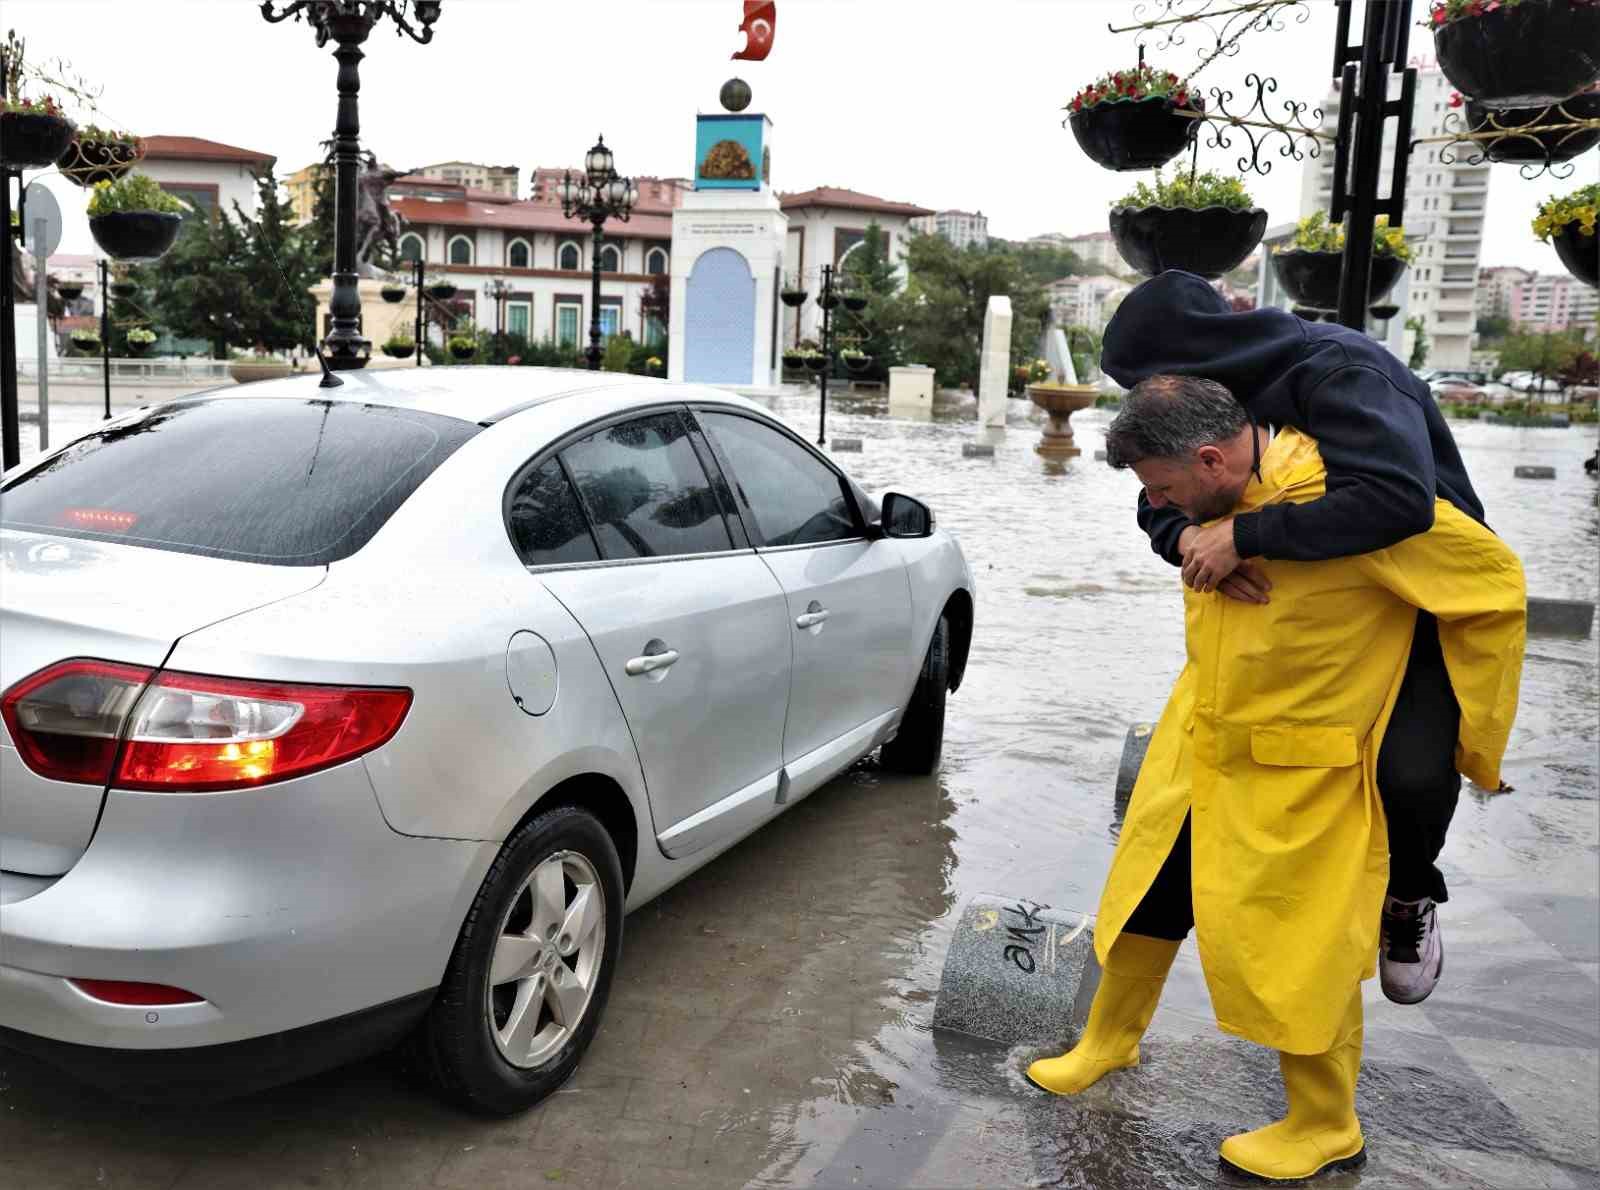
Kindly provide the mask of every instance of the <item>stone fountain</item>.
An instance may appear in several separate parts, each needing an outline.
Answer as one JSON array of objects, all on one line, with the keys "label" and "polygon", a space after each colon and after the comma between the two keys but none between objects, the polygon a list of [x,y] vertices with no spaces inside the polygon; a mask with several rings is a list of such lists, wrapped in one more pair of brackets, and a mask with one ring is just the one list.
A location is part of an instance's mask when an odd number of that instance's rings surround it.
[{"label": "stone fountain", "polygon": [[1050,350],[1048,343],[1046,354],[1054,366],[1056,375],[1053,381],[1027,385],[1027,392],[1031,401],[1045,411],[1050,419],[1035,447],[1037,453],[1048,458],[1067,458],[1082,453],[1075,443],[1069,417],[1072,413],[1093,405],[1097,395],[1096,387],[1078,383],[1070,351],[1065,350],[1065,337],[1059,329],[1052,327],[1049,334],[1062,337],[1061,350]]}]

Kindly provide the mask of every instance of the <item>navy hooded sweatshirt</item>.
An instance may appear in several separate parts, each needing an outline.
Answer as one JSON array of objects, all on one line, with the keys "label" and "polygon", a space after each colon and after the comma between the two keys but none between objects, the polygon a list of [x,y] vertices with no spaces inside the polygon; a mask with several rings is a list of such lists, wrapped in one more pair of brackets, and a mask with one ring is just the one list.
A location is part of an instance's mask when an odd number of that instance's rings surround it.
[{"label": "navy hooded sweatshirt", "polygon": [[[1234,517],[1235,546],[1239,556],[1312,562],[1381,550],[1431,527],[1436,494],[1481,523],[1485,518],[1450,431],[1427,388],[1380,343],[1341,325],[1307,322],[1287,312],[1271,308],[1238,312],[1203,278],[1174,269],[1141,284],[1124,299],[1104,333],[1102,367],[1117,383],[1128,388],[1153,375],[1176,374],[1204,377],[1226,386],[1260,424],[1299,429],[1316,440],[1327,469],[1326,494],[1308,503],[1272,505]],[[1178,536],[1192,523],[1174,507],[1152,508],[1141,490],[1137,516],[1156,553],[1179,565]]]}]

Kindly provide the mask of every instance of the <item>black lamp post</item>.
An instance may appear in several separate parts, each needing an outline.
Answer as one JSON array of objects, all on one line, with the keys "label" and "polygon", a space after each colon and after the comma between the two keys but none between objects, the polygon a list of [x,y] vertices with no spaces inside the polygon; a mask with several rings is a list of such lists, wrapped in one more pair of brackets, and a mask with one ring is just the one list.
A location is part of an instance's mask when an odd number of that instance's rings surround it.
[{"label": "black lamp post", "polygon": [[[819,434],[816,445],[826,445],[826,413],[829,377],[835,365],[833,312],[842,304],[849,311],[858,311],[866,305],[866,296],[849,281],[842,281],[836,266],[830,264],[821,266],[821,287],[816,297],[817,304],[822,312],[821,345],[822,366],[819,372]],[[797,307],[805,302],[806,294],[798,281],[790,292],[798,301],[786,294],[785,304]]]},{"label": "black lamp post", "polygon": [[513,289],[507,284],[503,278],[496,277],[485,286],[485,294],[495,303],[496,317],[496,330],[497,342],[504,334],[504,314],[506,301]]},{"label": "black lamp post", "polygon": [[586,155],[584,176],[575,180],[567,171],[558,189],[564,216],[589,222],[592,226],[592,279],[590,343],[586,353],[589,370],[599,370],[602,356],[600,318],[602,228],[609,218],[627,223],[638,197],[638,188],[631,179],[620,176],[614,168],[614,154],[603,144],[603,135]]},{"label": "black lamp post", "polygon": [[[345,370],[363,367],[370,355],[371,343],[361,335],[355,235],[360,146],[359,137],[359,64],[364,56],[361,47],[377,22],[386,15],[396,23],[397,30],[423,45],[432,40],[432,27],[440,15],[441,0],[293,0],[278,11],[273,0],[262,0],[261,13],[270,24],[304,16],[315,32],[317,46],[324,47],[330,39],[338,43],[334,55],[339,64],[337,83],[339,102],[334,136],[335,182],[335,263],[330,310],[332,326],[323,344],[329,368]],[[412,11],[422,28],[414,28],[409,18]]]}]

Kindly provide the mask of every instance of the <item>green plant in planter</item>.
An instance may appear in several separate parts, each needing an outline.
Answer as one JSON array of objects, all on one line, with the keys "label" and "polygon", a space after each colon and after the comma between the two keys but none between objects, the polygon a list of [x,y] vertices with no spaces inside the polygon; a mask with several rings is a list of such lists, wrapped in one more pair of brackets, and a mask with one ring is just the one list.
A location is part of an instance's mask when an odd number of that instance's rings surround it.
[{"label": "green plant in planter", "polygon": [[82,142],[93,142],[99,144],[121,146],[136,148],[142,146],[142,138],[127,132],[106,129],[94,124],[89,124],[79,128],[76,139]]},{"label": "green plant in planter", "polygon": [[399,334],[393,334],[383,343],[382,348],[386,353],[393,354],[399,351],[414,349],[415,343],[411,335]]},{"label": "green plant in planter", "polygon": [[1188,83],[1174,73],[1144,64],[1132,69],[1110,72],[1084,88],[1070,101],[1065,110],[1077,113],[1107,102],[1132,101],[1158,97],[1170,97],[1178,107],[1189,104],[1190,94]]},{"label": "green plant in planter", "polygon": [[[1428,25],[1434,29],[1461,19],[1480,16],[1501,9],[1511,9],[1517,7],[1526,0],[1434,0],[1429,11]],[[1575,5],[1600,3],[1600,0],[1568,0]]]},{"label": "green plant in planter", "polygon": [[1113,203],[1113,207],[1147,208],[1152,207],[1199,209],[1214,206],[1235,210],[1250,210],[1256,205],[1240,178],[1209,171],[1194,173],[1182,171],[1170,180],[1164,179],[1158,169],[1153,184],[1141,180],[1130,193]]},{"label": "green plant in planter", "polygon": [[1597,211],[1600,211],[1600,182],[1582,187],[1566,196],[1553,196],[1541,204],[1531,227],[1538,240],[1547,242],[1571,223],[1578,222],[1581,235],[1593,237],[1596,233]]},{"label": "green plant in planter", "polygon": [[[1345,233],[1343,224],[1328,224],[1326,213],[1319,211],[1299,221],[1293,241],[1277,250],[1298,250],[1318,252],[1342,252],[1345,244]],[[1387,216],[1379,216],[1374,223],[1373,253],[1377,256],[1391,256],[1403,262],[1410,262],[1412,250],[1405,240],[1403,228],[1389,227]]]},{"label": "green plant in planter", "polygon": [[181,214],[189,209],[188,205],[162,189],[154,179],[144,174],[135,173],[116,181],[103,181],[95,184],[88,203],[87,214],[92,217],[120,212],[145,211],[174,214]]},{"label": "green plant in planter", "polygon": [[146,348],[157,341],[158,335],[147,328],[141,327],[136,327],[129,330],[126,337],[130,345]]},{"label": "green plant in planter", "polygon": [[460,357],[471,356],[477,352],[477,344],[475,340],[464,336],[454,336],[449,339],[447,346],[452,355]]},{"label": "green plant in planter", "polygon": [[31,100],[24,96],[9,98],[0,96],[0,113],[47,115],[59,117],[63,115],[61,107],[49,96]]}]

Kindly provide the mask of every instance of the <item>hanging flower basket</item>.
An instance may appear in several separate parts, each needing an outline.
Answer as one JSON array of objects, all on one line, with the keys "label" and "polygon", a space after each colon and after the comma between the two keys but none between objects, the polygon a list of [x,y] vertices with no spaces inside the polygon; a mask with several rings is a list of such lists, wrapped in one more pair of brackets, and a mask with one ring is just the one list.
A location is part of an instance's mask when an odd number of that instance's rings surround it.
[{"label": "hanging flower basket", "polygon": [[453,283],[445,282],[436,282],[426,286],[426,292],[429,297],[442,301],[449,300],[457,294],[457,288]]},{"label": "hanging flower basket", "polygon": [[1568,224],[1559,232],[1551,237],[1551,242],[1562,262],[1572,275],[1591,286],[1600,286],[1600,238],[1592,230],[1585,235],[1581,225],[1575,222]]},{"label": "hanging flower basket", "polygon": [[1392,303],[1376,304],[1369,307],[1369,313],[1375,319],[1381,321],[1388,321],[1394,318],[1399,312],[1399,306]]},{"label": "hanging flower basket", "polygon": [[1600,117],[1600,91],[1592,90],[1565,100],[1556,106],[1492,110],[1474,99],[1465,104],[1469,131],[1519,130],[1519,135],[1508,135],[1500,139],[1479,141],[1488,159],[1498,163],[1562,163],[1570,161],[1600,143],[1600,129],[1568,129],[1549,132],[1538,131],[1544,126],[1565,124]]},{"label": "hanging flower basket", "polygon": [[464,361],[476,355],[477,351],[477,344],[470,340],[458,338],[449,340],[448,349],[452,357],[458,361]]},{"label": "hanging flower basket", "polygon": [[870,369],[873,363],[873,357],[863,353],[849,354],[841,353],[841,359],[850,371],[856,373],[863,373]]},{"label": "hanging flower basket", "polygon": [[1597,213],[1600,209],[1600,183],[1592,183],[1569,194],[1548,199],[1540,207],[1532,225],[1536,237],[1551,244],[1567,269],[1577,278],[1592,286],[1600,285],[1600,236],[1597,232]]},{"label": "hanging flower basket", "polygon": [[859,293],[851,292],[843,295],[843,302],[846,309],[855,312],[861,312],[866,308],[867,298]]},{"label": "hanging flower basket", "polygon": [[1329,310],[1322,310],[1300,305],[1296,305],[1290,308],[1292,314],[1307,321],[1316,321],[1325,314],[1332,314],[1336,312]]},{"label": "hanging flower basket", "polygon": [[130,357],[139,358],[144,357],[157,341],[158,336],[147,328],[136,327],[129,330],[126,337],[127,351]]},{"label": "hanging flower basket", "polygon": [[14,169],[33,168],[53,164],[72,141],[75,130],[74,124],[58,113],[52,101],[47,100],[0,111],[0,165]]},{"label": "hanging flower basket", "polygon": [[382,345],[383,353],[391,358],[406,359],[413,355],[415,348],[414,342],[410,340],[392,340]]},{"label": "hanging flower basket", "polygon": [[91,233],[99,247],[110,257],[123,262],[140,263],[157,260],[169,250],[176,239],[181,223],[180,215],[154,211],[120,211],[91,217],[89,221]]},{"label": "hanging flower basket", "polygon": [[793,370],[798,370],[805,367],[806,357],[797,352],[787,351],[782,354],[782,360],[784,367]]},{"label": "hanging flower basket", "polygon": [[65,301],[73,301],[82,296],[85,286],[80,282],[59,282],[56,287],[57,294]]},{"label": "hanging flower basket", "polygon": [[817,302],[819,307],[824,310],[831,310],[837,307],[840,303],[842,299],[842,295],[836,292],[825,292],[818,296]]},{"label": "hanging flower basket", "polygon": [[99,353],[101,344],[99,336],[91,331],[74,331],[70,336],[70,341],[74,351],[82,355],[93,355]]},{"label": "hanging flower basket", "polygon": [[[1343,253],[1338,251],[1310,251],[1295,249],[1274,253],[1272,257],[1273,268],[1282,287],[1296,304],[1326,311],[1337,310]],[[1374,254],[1366,303],[1375,303],[1392,289],[1406,268],[1407,263],[1393,256]]]},{"label": "hanging flower basket", "polygon": [[107,133],[97,128],[81,129],[55,161],[62,175],[75,184],[87,188],[102,182],[114,182],[124,177],[143,156],[143,142],[137,138]]},{"label": "hanging flower basket", "polygon": [[1175,114],[1178,108],[1203,111],[1202,99],[1176,74],[1142,64],[1135,69],[1110,73],[1081,90],[1068,105],[1070,126],[1081,149],[1101,166],[1118,172],[1159,168],[1192,143],[1200,121]]},{"label": "hanging flower basket", "polygon": [[1592,0],[1435,0],[1430,13],[1438,65],[1458,91],[1493,108],[1546,106],[1576,94],[1600,80],[1600,5]]},{"label": "hanging flower basket", "polygon": [[804,366],[812,372],[820,374],[827,368],[827,358],[820,353],[806,355],[803,360]]},{"label": "hanging flower basket", "polygon": [[393,304],[403,301],[407,292],[405,286],[393,285],[384,285],[381,289],[381,295],[384,301]]},{"label": "hanging flower basket", "polygon": [[1179,269],[1213,280],[1239,266],[1259,244],[1267,224],[1267,211],[1257,208],[1235,210],[1220,206],[1197,208],[1152,206],[1143,208],[1117,207],[1110,212],[1110,231],[1124,260],[1140,273],[1151,277],[1169,269]]},{"label": "hanging flower basket", "polygon": [[110,292],[113,297],[124,300],[130,299],[137,295],[138,287],[135,283],[124,280],[112,281],[109,285]]},{"label": "hanging flower basket", "polygon": [[807,291],[803,289],[785,289],[780,292],[780,299],[785,306],[792,308],[798,308],[804,303],[808,295]]}]

